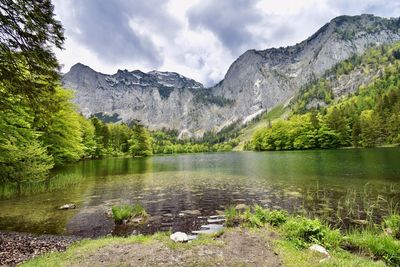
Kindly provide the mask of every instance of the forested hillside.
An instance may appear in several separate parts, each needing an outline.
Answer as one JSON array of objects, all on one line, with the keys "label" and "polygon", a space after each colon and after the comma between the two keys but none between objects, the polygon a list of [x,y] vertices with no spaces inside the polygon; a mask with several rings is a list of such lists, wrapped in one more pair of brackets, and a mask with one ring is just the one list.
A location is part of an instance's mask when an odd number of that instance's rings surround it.
[{"label": "forested hillside", "polygon": [[[350,147],[370,147],[400,143],[400,42],[392,45],[376,47],[369,50],[362,56],[355,56],[342,62],[329,71],[324,76],[305,88],[291,103],[292,115],[286,120],[278,120],[269,127],[259,130],[253,135],[251,143],[247,147],[256,150],[281,150]],[[355,92],[344,95],[334,100],[332,88],[335,81],[355,70],[360,71],[363,76],[368,76],[372,73],[371,82],[356,88]]]}]

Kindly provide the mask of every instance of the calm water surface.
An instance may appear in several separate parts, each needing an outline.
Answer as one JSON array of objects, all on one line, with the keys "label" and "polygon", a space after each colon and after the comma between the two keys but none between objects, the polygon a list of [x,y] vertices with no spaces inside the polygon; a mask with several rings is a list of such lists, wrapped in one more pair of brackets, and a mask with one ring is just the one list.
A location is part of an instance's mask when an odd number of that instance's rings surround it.
[{"label": "calm water surface", "polygon": [[[57,182],[49,183],[47,191],[33,195],[3,197],[0,201],[0,230],[9,230],[39,233],[70,234],[86,236],[105,235],[112,232],[116,234],[128,234],[133,231],[152,232],[159,230],[190,230],[205,222],[203,216],[215,214],[229,206],[241,203],[250,204],[257,204],[274,209],[286,209],[292,212],[311,215],[321,216],[338,225],[365,219],[373,219],[378,222],[382,215],[399,207],[400,197],[400,148],[383,148],[381,149],[368,149],[271,152],[240,152],[160,156],[130,159],[114,158],[100,160],[84,161],[66,166],[55,173],[58,177]],[[149,221],[138,229],[116,227],[106,214],[112,205],[133,203],[140,202],[150,215]],[[57,207],[67,203],[77,203],[77,210],[59,211]]]}]

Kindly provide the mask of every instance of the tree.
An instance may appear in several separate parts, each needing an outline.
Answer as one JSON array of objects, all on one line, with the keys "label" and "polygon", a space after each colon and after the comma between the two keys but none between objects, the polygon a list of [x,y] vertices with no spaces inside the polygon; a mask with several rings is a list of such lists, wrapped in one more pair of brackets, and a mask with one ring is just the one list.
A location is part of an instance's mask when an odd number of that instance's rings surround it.
[{"label": "tree", "polygon": [[129,141],[131,154],[135,157],[136,156],[147,156],[152,155],[152,142],[150,134],[144,126],[140,124],[135,124],[133,127],[133,133],[130,140]]},{"label": "tree", "polygon": [[33,105],[40,103],[41,95],[54,90],[59,81],[59,76],[58,71],[59,65],[55,56],[51,49],[53,46],[61,49],[64,41],[63,29],[60,22],[54,18],[54,8],[50,0],[2,0],[0,4],[0,81],[3,81],[7,91],[2,91],[0,97],[0,108],[6,109],[11,106],[7,101],[3,101],[5,95],[19,95],[23,97]]},{"label": "tree", "polygon": [[366,110],[361,113],[360,117],[361,133],[361,142],[362,146],[367,147],[374,147],[379,143],[378,139],[380,135],[380,131],[377,119],[373,110]]},{"label": "tree", "polygon": [[56,102],[59,108],[51,117],[48,121],[49,123],[43,129],[44,133],[40,138],[48,149],[49,154],[53,155],[56,165],[60,165],[65,162],[79,160],[84,154],[84,148],[82,144],[82,137],[81,126],[79,116],[74,107],[71,101],[72,96],[72,92],[61,88],[57,88],[52,100]]},{"label": "tree", "polygon": [[21,108],[16,108],[18,112],[10,111],[0,111],[0,182],[15,182],[20,183],[24,181],[39,180],[44,179],[53,165],[52,157],[47,154],[47,150],[38,139],[39,134],[31,128],[32,117]]}]

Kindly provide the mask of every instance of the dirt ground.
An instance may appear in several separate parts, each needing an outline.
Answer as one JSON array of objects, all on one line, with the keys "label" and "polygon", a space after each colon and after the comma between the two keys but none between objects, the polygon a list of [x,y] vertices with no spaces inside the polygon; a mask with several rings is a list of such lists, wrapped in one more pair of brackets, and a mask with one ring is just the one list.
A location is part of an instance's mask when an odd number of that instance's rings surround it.
[{"label": "dirt ground", "polygon": [[281,266],[280,260],[277,254],[273,251],[271,241],[275,238],[272,234],[261,234],[244,229],[238,228],[227,232],[217,239],[217,244],[200,244],[178,249],[169,247],[165,243],[158,241],[147,243],[119,244],[107,245],[99,249],[83,255],[74,255],[74,261],[67,264],[70,266]]}]

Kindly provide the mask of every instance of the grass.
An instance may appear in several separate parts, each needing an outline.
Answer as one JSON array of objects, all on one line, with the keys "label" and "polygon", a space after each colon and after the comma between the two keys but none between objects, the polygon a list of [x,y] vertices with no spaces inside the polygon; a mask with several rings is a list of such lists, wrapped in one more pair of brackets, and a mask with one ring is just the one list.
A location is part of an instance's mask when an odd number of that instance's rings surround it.
[{"label": "grass", "polygon": [[[280,234],[283,239],[277,242],[277,246],[278,250],[282,251],[283,259],[287,266],[385,266],[385,264],[391,266],[400,266],[400,241],[396,239],[396,231],[400,224],[400,215],[392,215],[383,220],[383,227],[375,226],[346,233],[342,233],[337,229],[332,229],[330,226],[318,219],[311,219],[300,216],[289,216],[285,211],[273,211],[256,206],[251,209],[249,208],[241,213],[236,210],[236,214],[231,208],[227,210],[227,222],[233,219],[239,220],[241,225],[245,227],[272,227]],[[332,258],[326,261],[320,262],[323,257],[308,250],[312,244],[318,244],[329,250]],[[392,235],[389,235],[381,229],[387,229],[388,226],[392,229]]]},{"label": "grass", "polygon": [[112,216],[116,223],[121,223],[125,220],[129,220],[131,218],[140,217],[144,218],[148,216],[143,206],[138,203],[132,206],[128,205],[126,205],[112,206]]},{"label": "grass", "polygon": [[383,226],[387,233],[391,235],[395,238],[400,239],[400,215],[393,214],[385,219],[384,218],[383,225]]}]

